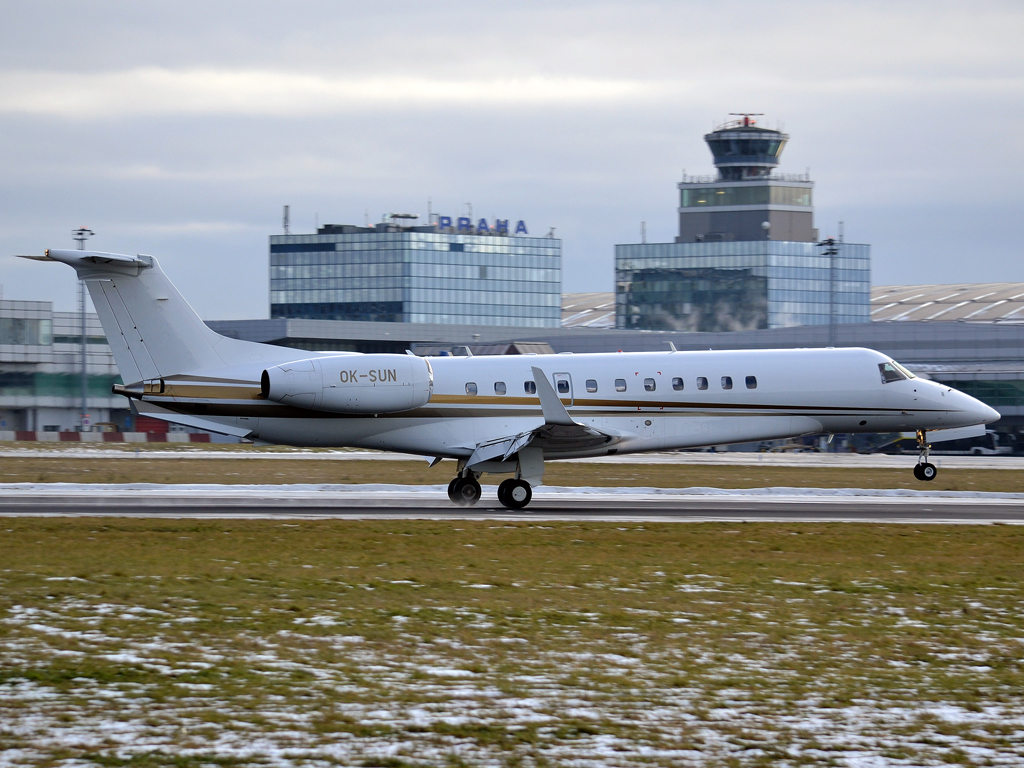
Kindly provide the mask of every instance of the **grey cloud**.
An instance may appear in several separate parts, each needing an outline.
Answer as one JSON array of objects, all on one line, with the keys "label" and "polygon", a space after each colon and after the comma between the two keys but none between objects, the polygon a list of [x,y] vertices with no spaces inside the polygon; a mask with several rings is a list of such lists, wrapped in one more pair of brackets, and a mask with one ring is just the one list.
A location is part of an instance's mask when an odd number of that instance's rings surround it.
[{"label": "grey cloud", "polygon": [[[611,290],[612,245],[637,240],[644,219],[650,240],[672,240],[679,174],[712,172],[702,134],[729,112],[747,108],[784,121],[792,136],[781,170],[812,172],[820,228],[829,232],[843,219],[850,238],[874,244],[876,283],[1018,278],[1020,194],[1024,69],[1018,51],[1024,16],[1018,2],[977,4],[812,2],[754,3],[390,3],[386,6],[350,3],[62,3],[11,4],[0,45],[0,253],[30,252],[69,242],[70,229],[84,223],[96,230],[95,248],[156,254],[202,314],[213,319],[266,313],[266,235],[279,231],[281,204],[292,204],[296,229],[310,231],[314,221],[357,221],[397,209],[423,214],[430,194],[436,211],[456,213],[469,201],[479,215],[524,218],[536,234],[554,226],[564,241],[566,290]],[[72,307],[73,278],[40,264],[20,264],[3,257],[0,266],[6,297],[49,298]],[[23,108],[32,99],[52,102],[49,109]],[[156,87],[138,72],[158,73]],[[67,110],[72,95],[88,102]]]}]

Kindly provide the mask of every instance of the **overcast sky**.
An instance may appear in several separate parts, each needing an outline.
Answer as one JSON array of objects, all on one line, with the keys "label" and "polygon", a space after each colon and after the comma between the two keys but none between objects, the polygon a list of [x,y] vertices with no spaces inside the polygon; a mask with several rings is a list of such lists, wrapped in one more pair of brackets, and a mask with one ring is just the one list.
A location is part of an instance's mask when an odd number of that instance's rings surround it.
[{"label": "overcast sky", "polygon": [[1024,2],[828,2],[410,2],[58,2],[6,0],[0,34],[0,273],[4,298],[54,301],[57,309],[73,309],[76,279],[67,267],[16,260],[8,255],[72,246],[71,231],[82,224],[94,230],[93,250],[154,254],[199,313],[209,320],[268,316],[268,235],[281,232],[281,206],[291,204],[293,232],[310,232],[319,223],[378,222],[386,211],[426,214],[428,196],[436,213],[460,216],[471,202],[475,217],[524,219],[533,235],[555,230],[563,242],[563,291],[613,290],[613,245],[639,241],[641,221],[647,221],[648,242],[673,240],[681,172],[708,174],[714,170],[702,135],[732,112],[759,112],[792,135],[779,170],[812,173],[818,227],[824,237],[844,220],[846,240],[872,244],[874,284],[1024,281]]}]

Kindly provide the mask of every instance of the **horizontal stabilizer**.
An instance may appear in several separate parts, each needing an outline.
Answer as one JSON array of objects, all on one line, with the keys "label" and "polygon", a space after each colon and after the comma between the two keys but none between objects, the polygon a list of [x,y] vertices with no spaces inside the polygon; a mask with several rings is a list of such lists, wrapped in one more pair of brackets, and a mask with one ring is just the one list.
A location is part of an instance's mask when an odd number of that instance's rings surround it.
[{"label": "horizontal stabilizer", "polygon": [[124,274],[127,267],[127,274],[136,275],[142,270],[153,267],[153,258],[145,255],[130,255],[80,250],[46,249],[44,257],[26,257],[38,260],[59,262],[67,264],[75,268],[79,273],[80,278],[84,278],[91,273],[107,271],[112,271],[118,274]]}]

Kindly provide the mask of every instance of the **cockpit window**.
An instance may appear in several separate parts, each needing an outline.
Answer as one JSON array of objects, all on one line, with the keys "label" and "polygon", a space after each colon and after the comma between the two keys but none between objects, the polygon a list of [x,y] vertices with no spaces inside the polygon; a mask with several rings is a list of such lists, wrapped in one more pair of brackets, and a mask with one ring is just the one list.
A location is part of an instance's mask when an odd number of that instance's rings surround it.
[{"label": "cockpit window", "polygon": [[896,361],[892,361],[892,364],[909,379],[917,378],[916,375],[900,364]]},{"label": "cockpit window", "polygon": [[904,367],[893,361],[878,364],[883,384],[891,383],[897,381],[916,378],[916,376]]}]

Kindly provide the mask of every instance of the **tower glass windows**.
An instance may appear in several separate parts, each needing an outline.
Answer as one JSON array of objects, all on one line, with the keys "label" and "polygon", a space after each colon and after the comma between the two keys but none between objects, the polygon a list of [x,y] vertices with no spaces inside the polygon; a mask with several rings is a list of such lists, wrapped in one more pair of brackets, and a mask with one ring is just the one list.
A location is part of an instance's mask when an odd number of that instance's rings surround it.
[{"label": "tower glass windows", "polygon": [[714,207],[725,206],[774,205],[812,207],[812,190],[810,184],[799,186],[789,186],[749,183],[742,186],[700,186],[680,185],[680,206],[684,208]]}]

